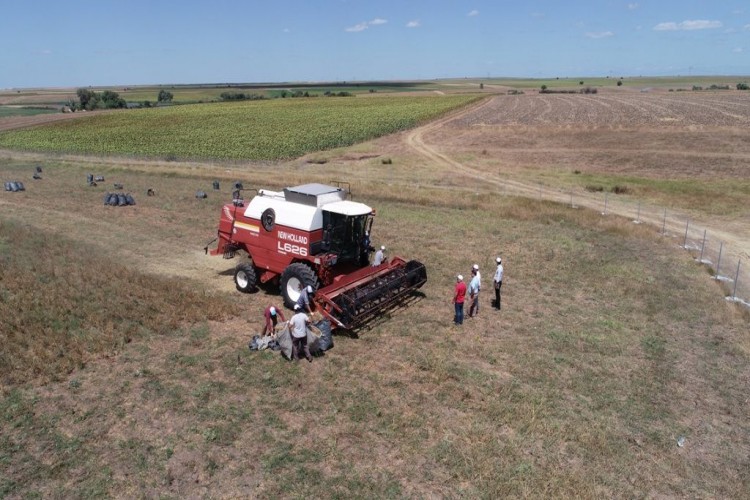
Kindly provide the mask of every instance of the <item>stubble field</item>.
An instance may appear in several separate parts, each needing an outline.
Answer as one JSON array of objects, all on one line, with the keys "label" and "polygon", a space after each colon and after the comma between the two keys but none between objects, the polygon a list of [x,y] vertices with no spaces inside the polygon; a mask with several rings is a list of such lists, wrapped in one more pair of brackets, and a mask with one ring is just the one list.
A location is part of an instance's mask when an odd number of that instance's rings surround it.
[{"label": "stubble field", "polygon": [[[496,96],[470,113],[441,119],[438,125],[278,164],[174,162],[4,153],[0,173],[27,182],[28,192],[1,195],[2,316],[17,321],[3,331],[18,356],[4,365],[0,450],[1,494],[13,497],[36,495],[92,496],[413,497],[740,497],[750,488],[750,448],[747,389],[750,385],[750,343],[747,314],[724,301],[722,290],[686,255],[665,244],[651,228],[546,201],[500,194],[502,180],[532,183],[544,175],[574,183],[585,172],[589,183],[621,176],[616,167],[653,132],[665,146],[670,128],[681,141],[631,175],[650,181],[648,195],[674,201],[681,198],[659,183],[670,183],[684,153],[703,154],[691,128],[649,122],[619,130],[604,124],[584,130],[590,110],[573,111],[570,122],[520,128],[520,121],[501,124],[510,99],[521,97],[532,107],[548,96]],[[235,262],[203,256],[202,246],[211,238],[228,189],[210,191],[211,180],[271,188],[343,178],[351,179],[355,198],[378,208],[374,242],[387,244],[391,253],[424,261],[430,278],[419,301],[352,337],[337,334],[334,349],[310,365],[287,364],[271,352],[252,353],[246,348],[264,306],[279,299],[272,288],[248,296],[233,292],[230,273]],[[483,312],[459,329],[451,325],[450,294],[456,272],[466,273],[474,261],[483,268]],[[34,316],[50,317],[47,334],[64,344],[74,332],[72,355],[81,356],[70,371],[20,362],[33,351]],[[69,318],[57,297],[69,286],[93,292],[87,272],[112,275],[108,294],[84,293],[67,305],[80,323],[54,322],[55,314]],[[493,257],[499,252],[507,263],[503,312],[488,308]],[[102,207],[100,198],[112,182],[123,182],[139,203],[133,208]],[[739,185],[737,199],[746,199],[741,157],[737,166],[720,168],[708,185],[721,181]],[[743,153],[744,128],[727,122],[722,130],[740,137],[730,156]],[[103,173],[108,182],[92,189],[84,184],[86,172]],[[629,139],[615,148],[601,147],[595,157],[585,150],[615,142],[623,131]],[[44,166],[44,180],[26,181],[37,162]],[[93,334],[105,336],[91,353],[82,348]],[[193,198],[196,188],[209,191],[207,201]],[[700,197],[695,210],[712,217]],[[563,165],[575,158],[581,175]],[[652,169],[663,163],[672,165],[666,174]],[[143,195],[150,186],[158,196]]]}]

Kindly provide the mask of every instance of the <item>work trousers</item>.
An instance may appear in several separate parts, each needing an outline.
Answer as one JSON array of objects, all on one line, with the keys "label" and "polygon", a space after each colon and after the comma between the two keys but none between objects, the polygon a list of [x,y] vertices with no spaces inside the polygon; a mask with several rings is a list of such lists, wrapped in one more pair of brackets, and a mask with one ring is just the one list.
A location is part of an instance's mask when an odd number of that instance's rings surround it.
[{"label": "work trousers", "polygon": [[479,310],[479,293],[476,293],[471,301],[470,309],[469,312],[469,316],[472,317],[478,314]]},{"label": "work trousers", "polygon": [[292,336],[292,360],[298,360],[300,351],[302,349],[307,360],[311,362],[312,358],[311,353],[310,353],[307,341],[307,337],[306,335],[300,338]]},{"label": "work trousers", "polygon": [[454,323],[458,325],[462,325],[464,316],[464,310],[463,308],[464,304],[462,303],[455,303],[455,310]]},{"label": "work trousers", "polygon": [[495,284],[495,308],[499,310],[500,308],[501,310],[501,290],[502,282],[499,282]]}]

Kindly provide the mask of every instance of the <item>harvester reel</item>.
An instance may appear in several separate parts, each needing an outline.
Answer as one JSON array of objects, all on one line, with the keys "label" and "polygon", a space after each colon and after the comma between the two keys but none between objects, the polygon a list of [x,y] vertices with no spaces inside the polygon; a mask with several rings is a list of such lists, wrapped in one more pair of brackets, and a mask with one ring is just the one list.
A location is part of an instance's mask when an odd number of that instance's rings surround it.
[{"label": "harvester reel", "polygon": [[280,279],[280,286],[285,306],[292,309],[300,296],[299,285],[306,286],[311,286],[316,291],[319,285],[318,278],[310,267],[306,264],[297,262],[289,265],[283,272]]},{"label": "harvester reel", "polygon": [[249,263],[241,263],[235,268],[234,279],[237,290],[244,293],[249,293],[255,289],[257,282],[257,276],[253,265]]}]

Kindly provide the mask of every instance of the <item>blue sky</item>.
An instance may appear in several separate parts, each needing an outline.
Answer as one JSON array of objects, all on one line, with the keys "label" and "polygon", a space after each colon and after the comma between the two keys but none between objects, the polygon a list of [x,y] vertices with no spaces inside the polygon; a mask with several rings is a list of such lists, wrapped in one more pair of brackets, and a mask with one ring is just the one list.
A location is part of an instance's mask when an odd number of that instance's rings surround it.
[{"label": "blue sky", "polygon": [[287,0],[283,2],[223,0],[150,0],[0,0],[0,88],[175,83],[388,80],[426,79],[456,77],[574,77],[583,76],[750,75],[750,4],[745,0],[580,0],[576,1],[546,0],[513,1],[495,0]]}]

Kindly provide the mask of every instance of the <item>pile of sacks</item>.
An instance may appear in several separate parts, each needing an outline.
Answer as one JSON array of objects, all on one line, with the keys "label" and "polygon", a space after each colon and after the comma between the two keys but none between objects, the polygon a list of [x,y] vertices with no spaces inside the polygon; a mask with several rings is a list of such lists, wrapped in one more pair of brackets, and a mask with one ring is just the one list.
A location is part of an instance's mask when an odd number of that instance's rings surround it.
[{"label": "pile of sacks", "polygon": [[[311,325],[307,331],[307,342],[310,352],[314,356],[319,356],[325,351],[333,348],[333,340],[330,322],[324,319],[320,313],[312,313],[311,320]],[[249,345],[250,350],[261,350],[270,349],[276,351],[281,351],[282,355],[288,359],[292,358],[292,338],[291,333],[286,322],[282,324],[277,325],[276,330],[273,335],[263,336],[255,335]]]},{"label": "pile of sacks", "polygon": [[25,191],[25,188],[22,182],[18,181],[9,181],[11,182],[6,182],[4,183],[6,191],[15,192],[21,191]]},{"label": "pile of sacks", "polygon": [[111,193],[107,192],[104,196],[104,206],[122,206],[135,205],[136,203],[133,197],[128,193]]}]

